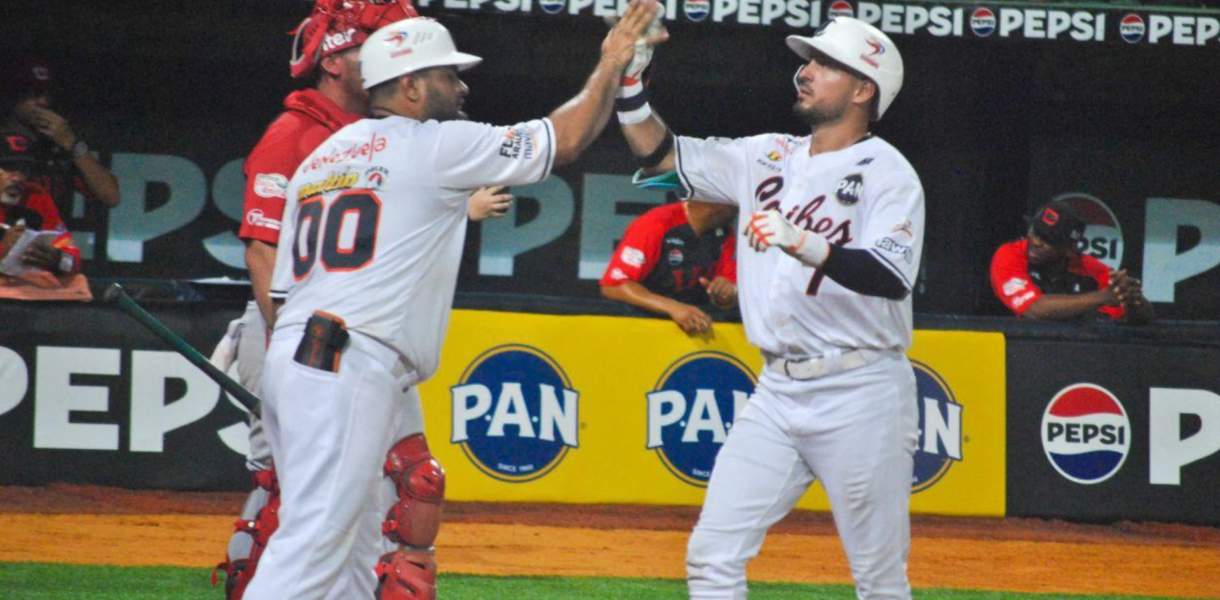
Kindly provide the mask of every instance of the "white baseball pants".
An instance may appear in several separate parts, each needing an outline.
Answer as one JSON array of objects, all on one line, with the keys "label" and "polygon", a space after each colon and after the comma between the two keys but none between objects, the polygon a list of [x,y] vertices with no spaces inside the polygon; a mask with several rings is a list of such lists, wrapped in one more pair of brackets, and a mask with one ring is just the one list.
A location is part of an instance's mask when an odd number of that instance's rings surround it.
[{"label": "white baseball pants", "polygon": [[801,382],[766,368],[755,393],[737,418],[715,462],[702,512],[687,547],[688,584],[691,600],[747,599],[746,563],[759,553],[767,530],[790,511],[816,477],[821,480],[829,498],[835,523],[856,583],[859,600],[911,599],[906,573],[909,548],[909,497],[918,432],[916,385],[911,366],[903,355],[895,352],[859,369]]},{"label": "white baseball pants", "polygon": [[[299,365],[292,358],[304,329],[276,330],[268,350],[264,383],[264,424],[279,478],[282,502],[279,528],[270,541],[246,595],[247,600],[330,600],[373,599],[376,581],[373,569],[382,550],[380,524],[383,518],[387,485],[381,473],[386,454],[401,432],[423,428],[417,393],[409,396],[403,389],[416,383],[414,373],[404,373],[395,351],[361,334],[351,332],[351,342],[343,354],[338,374]],[[406,426],[412,419],[419,427]]]}]

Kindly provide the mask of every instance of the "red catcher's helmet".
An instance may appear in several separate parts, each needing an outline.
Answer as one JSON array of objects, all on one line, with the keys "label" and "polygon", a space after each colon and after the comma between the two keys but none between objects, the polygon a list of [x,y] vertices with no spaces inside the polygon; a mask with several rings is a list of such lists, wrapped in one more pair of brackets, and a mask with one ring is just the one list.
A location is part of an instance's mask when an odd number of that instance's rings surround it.
[{"label": "red catcher's helmet", "polygon": [[292,58],[290,64],[292,78],[302,78],[310,75],[323,57],[353,47],[359,47],[370,34],[386,25],[405,19],[419,17],[418,13],[410,0],[317,0],[312,13],[290,34],[294,35]]}]

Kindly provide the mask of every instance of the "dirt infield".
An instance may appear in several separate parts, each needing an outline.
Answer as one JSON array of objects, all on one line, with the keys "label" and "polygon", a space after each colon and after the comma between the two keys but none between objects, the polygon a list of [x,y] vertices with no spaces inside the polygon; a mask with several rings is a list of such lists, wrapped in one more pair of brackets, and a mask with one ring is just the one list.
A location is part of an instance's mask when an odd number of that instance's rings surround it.
[{"label": "dirt infield", "polygon": [[[1041,592],[1138,594],[1195,598],[1220,598],[1220,529],[1156,524],[1081,525],[1028,519],[967,519],[914,517],[910,578],[914,586]],[[684,577],[682,558],[688,532],[698,513],[694,508],[450,503],[438,548],[438,559],[446,572],[510,575]],[[219,560],[244,494],[212,493],[138,492],[109,488],[57,485],[44,488],[0,487],[0,561],[62,562],[88,564],[211,566]],[[751,564],[751,577],[757,580],[832,583],[851,582],[829,515],[799,510],[774,528],[759,558]]]}]

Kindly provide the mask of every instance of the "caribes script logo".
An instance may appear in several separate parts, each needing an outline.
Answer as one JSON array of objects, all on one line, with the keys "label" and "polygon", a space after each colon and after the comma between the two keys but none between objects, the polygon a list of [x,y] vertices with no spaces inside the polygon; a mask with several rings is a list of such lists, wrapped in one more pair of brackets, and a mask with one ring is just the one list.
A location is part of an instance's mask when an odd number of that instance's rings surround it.
[{"label": "caribes script logo", "polygon": [[654,450],[665,467],[681,481],[697,487],[706,487],[716,457],[741,409],[745,406],[757,383],[756,375],[739,360],[727,354],[707,351],[690,354],[673,363],[660,377],[653,391],[647,393],[647,448]]},{"label": "caribes script logo", "polygon": [[461,445],[463,451],[476,467],[489,476],[502,481],[520,483],[539,479],[555,469],[565,457],[569,449],[578,447],[578,409],[579,395],[558,363],[543,351],[529,346],[511,344],[492,348],[476,358],[463,374],[459,384],[451,388],[452,408],[452,443]]},{"label": "caribes script logo", "polygon": [[954,463],[963,460],[962,447],[962,405],[958,403],[947,383],[932,369],[926,364],[911,359],[916,380],[920,438],[914,458],[914,469],[911,491],[916,493],[930,488],[946,475]]},{"label": "caribes script logo", "polygon": [[1041,427],[1042,446],[1051,465],[1066,478],[1079,484],[1094,484],[1106,481],[1119,471],[1127,456],[1131,445],[1130,422],[1124,407],[1110,391],[1094,384],[1080,383],[1063,388],[1050,402],[1043,415]]}]

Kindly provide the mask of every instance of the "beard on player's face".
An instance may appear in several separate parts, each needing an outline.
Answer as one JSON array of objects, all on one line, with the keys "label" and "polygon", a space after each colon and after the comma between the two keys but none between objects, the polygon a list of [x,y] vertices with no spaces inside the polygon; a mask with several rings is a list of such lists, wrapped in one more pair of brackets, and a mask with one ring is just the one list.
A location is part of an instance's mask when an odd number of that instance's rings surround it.
[{"label": "beard on player's face", "polygon": [[816,104],[805,107],[798,98],[792,109],[794,115],[808,126],[817,127],[827,123],[834,122],[842,119],[846,111],[847,101],[829,104]]},{"label": "beard on player's face", "polygon": [[462,110],[468,89],[458,76],[456,69],[449,67],[440,67],[430,70],[425,76],[425,86],[427,91],[423,103],[424,120],[431,119],[439,121],[466,120],[470,117]]}]

